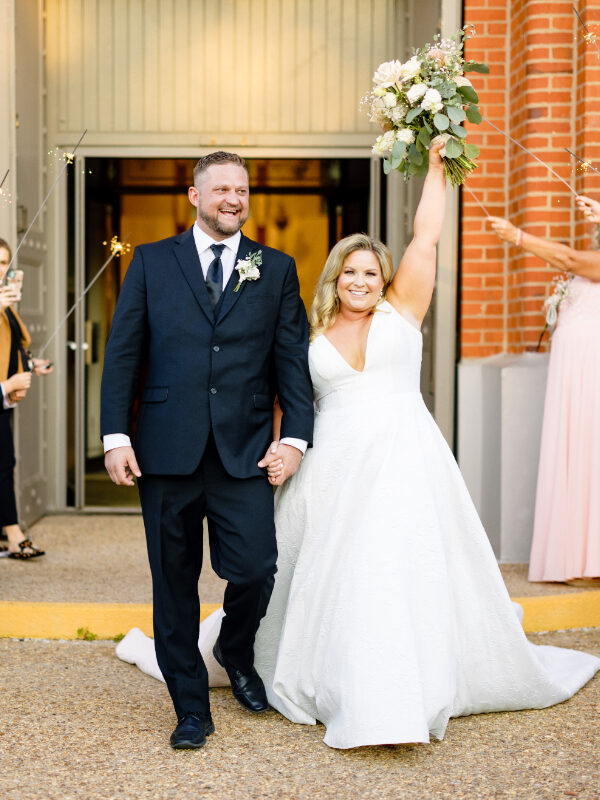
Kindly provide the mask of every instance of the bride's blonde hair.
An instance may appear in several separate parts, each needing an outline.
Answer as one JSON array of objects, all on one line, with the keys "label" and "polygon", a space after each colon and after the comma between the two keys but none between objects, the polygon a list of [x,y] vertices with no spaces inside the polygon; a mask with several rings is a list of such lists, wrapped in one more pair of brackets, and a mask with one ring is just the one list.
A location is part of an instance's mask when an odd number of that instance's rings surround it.
[{"label": "bride's blonde hair", "polygon": [[332,325],[337,315],[339,308],[339,298],[337,292],[337,282],[347,258],[351,253],[360,250],[366,250],[374,253],[379,263],[384,283],[382,296],[378,303],[384,299],[386,291],[393,276],[393,265],[391,253],[385,244],[380,241],[362,233],[356,233],[346,237],[338,242],[330,252],[318,281],[313,302],[309,314],[309,319],[311,331],[310,337],[311,341]]}]

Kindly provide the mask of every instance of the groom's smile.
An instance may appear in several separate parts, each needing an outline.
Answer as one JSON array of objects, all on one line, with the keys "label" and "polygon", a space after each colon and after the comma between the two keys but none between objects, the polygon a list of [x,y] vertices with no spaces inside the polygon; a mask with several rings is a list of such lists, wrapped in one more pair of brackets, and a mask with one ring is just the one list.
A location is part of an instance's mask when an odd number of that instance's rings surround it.
[{"label": "groom's smile", "polygon": [[249,189],[248,174],[243,167],[233,164],[214,164],[205,170],[195,186],[190,187],[188,194],[190,201],[197,209],[197,224],[206,233],[217,240],[225,239],[235,234],[243,225],[249,216]]}]

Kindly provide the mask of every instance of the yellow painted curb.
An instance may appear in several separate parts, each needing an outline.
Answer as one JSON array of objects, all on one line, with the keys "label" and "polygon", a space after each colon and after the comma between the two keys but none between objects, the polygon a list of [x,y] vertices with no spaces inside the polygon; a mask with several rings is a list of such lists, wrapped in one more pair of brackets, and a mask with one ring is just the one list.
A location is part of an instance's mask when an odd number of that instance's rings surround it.
[{"label": "yellow painted curb", "polygon": [[[137,626],[148,636],[153,636],[152,615],[152,606],[148,604],[114,603],[35,603],[0,601],[0,638],[78,639],[83,637],[79,630],[93,634],[100,639],[110,639]],[[524,609],[523,628],[528,633],[590,627],[600,627],[600,591],[583,591],[576,593],[519,598],[514,598]],[[218,608],[220,604],[201,604],[201,620]]]},{"label": "yellow painted curb", "polygon": [[[0,603],[0,638],[11,638],[77,639],[85,637],[78,633],[78,628],[86,631],[100,639],[108,639],[127,632],[134,627],[139,627],[147,636],[153,636],[152,609],[151,604],[65,603],[33,603],[5,601]],[[220,604],[202,604],[200,616],[201,620],[220,607]]]},{"label": "yellow painted curb", "polygon": [[534,597],[514,598],[524,609],[523,627],[526,633],[590,627],[600,627],[600,591],[593,590],[559,595],[547,595]]}]

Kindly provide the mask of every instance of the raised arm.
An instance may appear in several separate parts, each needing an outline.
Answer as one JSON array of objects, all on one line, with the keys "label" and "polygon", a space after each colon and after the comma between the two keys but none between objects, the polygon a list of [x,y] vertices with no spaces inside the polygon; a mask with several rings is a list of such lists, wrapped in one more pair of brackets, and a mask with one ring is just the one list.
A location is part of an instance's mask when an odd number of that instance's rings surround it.
[{"label": "raised arm", "polygon": [[446,179],[440,152],[445,143],[441,136],[433,140],[429,154],[429,168],[424,184],[420,201],[415,215],[413,237],[403,256],[386,296],[390,303],[402,314],[420,327],[430,305],[435,284],[437,245],[441,234],[445,210]]},{"label": "raised arm", "polygon": [[544,260],[555,269],[570,272],[593,281],[600,281],[600,252],[576,250],[566,245],[529,234],[514,226],[509,220],[498,217],[489,217],[489,221],[493,230],[500,239],[514,244]]}]

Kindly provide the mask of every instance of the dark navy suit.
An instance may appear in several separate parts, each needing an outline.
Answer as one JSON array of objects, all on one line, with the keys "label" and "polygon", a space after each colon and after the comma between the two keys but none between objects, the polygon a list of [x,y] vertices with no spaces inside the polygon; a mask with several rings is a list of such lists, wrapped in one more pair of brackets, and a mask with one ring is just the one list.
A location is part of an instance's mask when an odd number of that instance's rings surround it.
[{"label": "dark navy suit", "polygon": [[142,474],[139,486],[153,580],[155,641],[159,665],[166,680],[178,715],[191,711],[208,713],[207,671],[197,649],[199,606],[197,584],[202,562],[202,521],[208,518],[212,564],[217,574],[229,581],[224,601],[225,615],[220,637],[221,649],[228,662],[245,672],[252,666],[254,636],[270,598],[277,557],[273,516],[273,493],[264,471],[256,467],[271,442],[273,403],[276,393],[283,412],[281,435],[311,441],[313,424],[312,390],[308,368],[308,324],[300,296],[293,258],[241,236],[237,259],[262,250],[261,278],[244,282],[236,293],[238,274],[235,269],[213,313],[191,228],[179,236],[137,247],[120,294],[105,355],[102,389],[102,435],[130,432],[142,360],[148,364],[133,444]]}]

